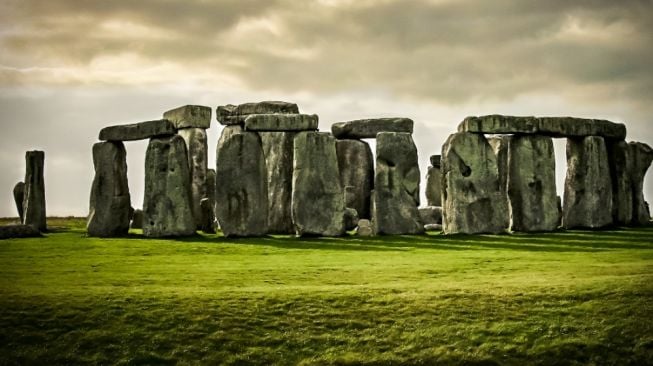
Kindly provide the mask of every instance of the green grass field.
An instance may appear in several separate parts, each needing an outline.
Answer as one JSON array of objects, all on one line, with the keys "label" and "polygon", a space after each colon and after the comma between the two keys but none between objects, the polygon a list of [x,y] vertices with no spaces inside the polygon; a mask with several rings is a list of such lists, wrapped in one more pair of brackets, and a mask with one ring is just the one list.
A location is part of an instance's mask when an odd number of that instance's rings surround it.
[{"label": "green grass field", "polygon": [[653,228],[587,232],[577,231],[532,235],[441,236],[437,235],[339,239],[271,237],[252,239],[228,239],[212,234],[177,240],[148,240],[136,235],[120,239],[86,238],[83,219],[49,220],[52,231],[43,238],[0,241],[0,365],[49,364],[258,364],[349,365],[440,364],[490,365],[560,364],[653,365]]}]

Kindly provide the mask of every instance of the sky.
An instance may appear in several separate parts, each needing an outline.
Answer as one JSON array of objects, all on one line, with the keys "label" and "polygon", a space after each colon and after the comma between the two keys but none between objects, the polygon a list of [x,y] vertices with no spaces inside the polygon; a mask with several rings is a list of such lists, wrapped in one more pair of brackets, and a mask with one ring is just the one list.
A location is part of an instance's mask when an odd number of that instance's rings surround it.
[{"label": "sky", "polygon": [[[48,215],[87,215],[93,171],[91,149],[102,126],[159,119],[165,111],[188,103],[212,106],[267,100],[296,101],[302,112],[319,114],[321,131],[329,131],[333,122],[376,117],[410,117],[416,122],[414,134],[423,177],[431,154],[439,154],[443,143],[467,115],[496,114],[600,118],[627,124],[629,140],[653,143],[653,0],[545,0],[403,0],[267,0],[181,1],[147,0],[86,1],[70,0],[2,0],[0,10],[0,193],[0,216],[17,216],[11,193],[14,185],[25,177],[24,151],[38,149],[46,152],[45,180]],[[129,181],[133,207],[142,205],[146,141],[127,143]],[[565,166],[564,140],[556,140],[558,192],[562,190]],[[222,127],[214,120],[209,132],[209,163],[215,165],[215,147]],[[646,199],[653,200],[653,180],[649,171],[645,183]]]}]

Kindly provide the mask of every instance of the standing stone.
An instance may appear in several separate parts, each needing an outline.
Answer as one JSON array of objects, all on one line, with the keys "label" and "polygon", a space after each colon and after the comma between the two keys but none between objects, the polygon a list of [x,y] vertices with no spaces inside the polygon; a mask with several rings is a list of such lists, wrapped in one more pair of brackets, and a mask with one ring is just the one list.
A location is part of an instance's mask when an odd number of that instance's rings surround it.
[{"label": "standing stone", "polygon": [[211,234],[215,233],[214,224],[215,219],[214,214],[212,203],[209,198],[204,198],[200,201],[200,205],[202,212],[202,220],[200,228],[203,232]]},{"label": "standing stone", "polygon": [[633,224],[638,225],[648,224],[651,220],[649,210],[643,194],[643,184],[646,173],[653,160],[653,150],[649,145],[638,142],[629,142],[630,156],[632,160],[631,172],[633,205]]},{"label": "standing stone", "polygon": [[23,222],[23,204],[25,188],[25,183],[23,182],[18,182],[14,187],[13,191],[13,195],[19,216],[20,222]]},{"label": "standing stone", "polygon": [[372,225],[376,234],[400,235],[405,234],[419,234],[424,232],[423,224],[420,219],[418,209],[420,192],[419,187],[420,175],[418,161],[417,150],[410,133],[396,132],[382,132],[377,135],[376,158],[376,170],[374,184],[374,192],[372,196]]},{"label": "standing stone", "polygon": [[487,138],[488,142],[492,148],[497,158],[497,163],[499,178],[499,183],[501,190],[504,195],[507,195],[508,169],[509,152],[509,148],[510,142],[513,136],[507,135],[500,136]]},{"label": "standing stone", "polygon": [[216,201],[218,202],[216,212],[217,219],[225,236],[229,237],[238,236],[259,236],[267,233],[268,203],[268,197],[265,159],[260,138],[257,133],[243,131],[242,127],[234,125],[224,128],[218,143],[216,155],[217,162],[216,177]]},{"label": "standing stone", "polygon": [[340,182],[335,140],[333,136],[328,133],[314,132],[300,132],[294,139],[294,155],[292,203],[292,218],[298,235],[339,236],[345,234],[344,209],[344,195]]},{"label": "standing stone", "polygon": [[44,151],[28,151],[26,154],[26,166],[25,185],[23,201],[23,224],[31,226],[40,231],[47,231],[46,220],[46,206],[44,176]]},{"label": "standing stone", "polygon": [[497,158],[491,146],[483,135],[468,133],[455,133],[450,136],[443,146],[442,155],[443,192],[442,196],[443,210],[443,228],[445,234],[464,233],[468,234],[483,233],[502,233],[509,227],[508,199],[500,188]]},{"label": "standing stone", "polygon": [[608,144],[608,153],[612,184],[613,205],[612,209],[613,219],[616,224],[631,225],[633,218],[633,195],[632,168],[633,162],[630,155],[631,150],[628,144],[623,140]]},{"label": "standing stone", "polygon": [[360,219],[358,223],[357,229],[356,232],[357,235],[363,237],[369,237],[374,235],[371,222],[369,220],[365,219]]},{"label": "standing stone", "polygon": [[216,174],[215,169],[207,169],[206,190],[206,196],[209,200],[212,208],[214,221],[214,227],[216,223],[215,221],[216,215],[216,201],[215,197],[216,185]]},{"label": "standing stone", "polygon": [[371,190],[373,189],[374,169],[374,164],[372,152],[367,142],[356,140],[336,140],[336,148],[340,177],[340,183],[345,190],[346,202],[346,206],[356,210],[360,218],[370,219],[370,206]]},{"label": "standing stone", "polygon": [[188,165],[190,170],[191,192],[191,207],[196,224],[198,228],[203,225],[203,214],[200,205],[200,201],[207,196],[206,186],[208,151],[206,130],[201,128],[186,128],[178,130],[178,134],[183,138],[187,148],[187,153]]},{"label": "standing stone", "polygon": [[441,181],[442,177],[441,170],[441,155],[434,155],[430,157],[431,166],[427,169],[426,182],[425,193],[428,206],[441,206],[441,196],[442,190]]},{"label": "standing stone", "polygon": [[603,137],[593,136],[581,138],[568,138],[567,143],[567,172],[564,191],[562,224],[564,228],[600,228],[612,223],[612,189],[606,145]]},{"label": "standing stone", "polygon": [[92,186],[90,200],[90,207],[87,225],[87,232],[90,237],[113,237],[125,235],[129,232],[131,204],[127,175],[126,152],[123,142],[100,142],[93,145],[93,159],[95,171],[95,175]]},{"label": "standing stone", "polygon": [[552,138],[534,135],[525,136],[515,136],[509,141],[508,156],[508,171],[507,188],[512,218],[511,230],[526,232],[553,231],[557,229],[560,219],[560,213],[558,209],[555,179],[555,156]]},{"label": "standing stone", "polygon": [[132,214],[131,228],[134,229],[142,229],[143,227],[143,211],[140,209],[135,209],[133,215]]},{"label": "standing stone", "polygon": [[154,138],[150,140],[146,153],[145,166],[145,182],[143,212],[143,235],[151,237],[189,236],[195,233],[196,226],[191,207],[191,185],[186,146],[182,137],[177,135],[167,137]]},{"label": "standing stone", "polygon": [[266,164],[267,173],[266,177],[268,197],[268,229],[270,233],[281,234],[293,234],[295,230],[292,219],[291,201],[292,197],[293,153],[293,143],[296,133],[292,132],[259,132]]}]

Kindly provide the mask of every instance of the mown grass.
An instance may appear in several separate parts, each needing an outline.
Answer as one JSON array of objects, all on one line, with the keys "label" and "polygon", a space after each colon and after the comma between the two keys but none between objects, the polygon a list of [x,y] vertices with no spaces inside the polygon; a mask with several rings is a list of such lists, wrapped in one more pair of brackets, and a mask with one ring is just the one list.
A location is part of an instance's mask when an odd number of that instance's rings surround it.
[{"label": "mown grass", "polygon": [[226,239],[218,235],[199,235],[193,238],[174,240],[144,239],[136,232],[124,239],[85,238],[82,219],[49,219],[52,232],[41,238],[0,241],[0,365],[47,364],[261,364],[350,365],[439,364],[490,365],[559,364],[653,365],[653,228],[584,232],[578,231],[531,235],[442,236],[438,235],[335,239],[274,237],[250,239]]}]

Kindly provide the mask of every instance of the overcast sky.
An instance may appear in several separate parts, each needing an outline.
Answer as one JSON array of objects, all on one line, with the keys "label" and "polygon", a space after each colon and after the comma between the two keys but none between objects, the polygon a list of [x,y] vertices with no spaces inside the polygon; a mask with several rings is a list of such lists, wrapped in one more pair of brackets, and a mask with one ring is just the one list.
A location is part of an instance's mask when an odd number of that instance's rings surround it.
[{"label": "overcast sky", "polygon": [[[333,122],[370,117],[397,116],[413,118],[423,176],[430,156],[440,152],[443,141],[466,115],[501,114],[593,117],[622,122],[628,126],[628,139],[653,144],[653,1],[490,0],[486,1],[436,0],[395,1],[341,0],[301,1],[293,0],[155,1],[3,0],[0,4],[0,190],[0,216],[16,216],[11,190],[16,182],[24,179],[24,151],[38,148],[46,151],[46,191],[48,215],[86,215],[93,172],[91,148],[103,126],[160,118],[164,111],[185,104],[217,105],[265,100],[284,100],[298,103],[302,112],[320,115],[320,130],[328,130]],[[142,206],[144,152],[147,142],[127,143],[130,186],[133,206]],[[215,147],[221,128],[215,121],[209,131],[210,166],[214,166]],[[559,184],[564,180],[564,141],[556,142]],[[653,198],[653,181],[650,171],[645,186],[648,200]]]}]

